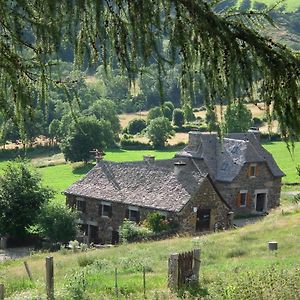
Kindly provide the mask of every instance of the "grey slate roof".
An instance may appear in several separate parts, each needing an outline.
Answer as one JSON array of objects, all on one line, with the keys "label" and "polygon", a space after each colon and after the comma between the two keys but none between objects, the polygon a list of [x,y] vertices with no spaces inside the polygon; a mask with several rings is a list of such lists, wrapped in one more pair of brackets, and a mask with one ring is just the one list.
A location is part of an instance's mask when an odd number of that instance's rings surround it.
[{"label": "grey slate roof", "polygon": [[245,163],[266,163],[270,171],[274,177],[281,177],[285,175],[280,169],[276,163],[272,155],[262,147],[255,134],[251,132],[243,133],[230,134],[220,142],[215,133],[210,134],[197,132],[189,132],[189,145],[176,155],[178,157],[186,157],[204,160],[210,174],[215,180],[229,182],[235,179],[238,175]]},{"label": "grey slate roof", "polygon": [[82,179],[71,185],[65,192],[65,194],[73,195],[122,203],[142,207],[146,207],[168,211],[178,212],[185,206],[192,196],[199,188],[205,177],[195,170],[188,169],[188,172],[181,171],[178,176],[174,174],[173,160],[159,161],[152,164],[144,162],[120,163],[105,161],[100,162]]}]

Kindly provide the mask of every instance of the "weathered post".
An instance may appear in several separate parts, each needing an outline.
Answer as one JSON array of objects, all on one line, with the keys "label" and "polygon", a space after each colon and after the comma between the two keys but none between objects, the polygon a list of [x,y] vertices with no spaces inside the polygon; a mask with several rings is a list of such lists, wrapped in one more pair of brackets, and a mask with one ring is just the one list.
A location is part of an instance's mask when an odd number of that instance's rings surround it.
[{"label": "weathered post", "polygon": [[278,250],[278,243],[275,241],[270,241],[269,243],[268,241],[268,246],[270,251]]},{"label": "weathered post", "polygon": [[178,262],[179,254],[177,253],[173,253],[175,254],[170,255],[168,262],[168,287],[172,290],[177,290],[178,288]]},{"label": "weathered post", "polygon": [[54,298],[54,274],[53,261],[53,257],[46,257],[46,284],[47,296],[47,300],[53,300]]},{"label": "weathered post", "polygon": [[145,270],[145,266],[143,266],[143,289],[144,299],[146,299],[146,281]]},{"label": "weathered post", "polygon": [[193,278],[196,284],[197,283],[198,285],[199,281],[200,264],[200,249],[198,248],[193,250]]},{"label": "weathered post", "polygon": [[5,289],[4,284],[0,284],[0,300],[4,300],[5,293]]},{"label": "weathered post", "polygon": [[0,240],[0,249],[1,249],[5,250],[7,247],[7,238],[5,237],[1,237]]},{"label": "weathered post", "polygon": [[28,276],[31,282],[32,281],[33,281],[32,275],[29,268],[28,264],[25,260],[24,262],[24,265]]},{"label": "weathered post", "polygon": [[118,284],[118,272],[116,267],[115,270],[115,290],[116,298],[119,299]]}]

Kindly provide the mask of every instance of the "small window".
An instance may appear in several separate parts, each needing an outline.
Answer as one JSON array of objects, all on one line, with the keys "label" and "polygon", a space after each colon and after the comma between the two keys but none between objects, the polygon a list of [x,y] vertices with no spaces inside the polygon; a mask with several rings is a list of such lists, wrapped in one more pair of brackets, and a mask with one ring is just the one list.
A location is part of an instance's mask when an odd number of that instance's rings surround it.
[{"label": "small window", "polygon": [[241,193],[240,200],[240,207],[246,207],[247,203],[247,192],[241,192],[240,195]]},{"label": "small window", "polygon": [[129,207],[126,211],[126,218],[131,221],[138,223],[140,220],[140,213],[138,209],[139,208],[133,207]]},{"label": "small window", "polygon": [[239,192],[237,196],[237,207],[245,207],[250,208],[251,206],[251,202],[250,195],[247,190],[243,190],[239,191]]},{"label": "small window", "polygon": [[77,211],[83,212],[83,214],[86,210],[86,202],[85,200],[77,199],[76,202],[76,207]]},{"label": "small window", "polygon": [[112,208],[111,203],[106,202],[102,202],[100,206],[99,207],[99,215],[102,216],[108,217],[111,218],[112,216]]},{"label": "small window", "polygon": [[252,177],[256,177],[257,175],[257,165],[255,164],[251,164],[249,168],[249,176]]}]

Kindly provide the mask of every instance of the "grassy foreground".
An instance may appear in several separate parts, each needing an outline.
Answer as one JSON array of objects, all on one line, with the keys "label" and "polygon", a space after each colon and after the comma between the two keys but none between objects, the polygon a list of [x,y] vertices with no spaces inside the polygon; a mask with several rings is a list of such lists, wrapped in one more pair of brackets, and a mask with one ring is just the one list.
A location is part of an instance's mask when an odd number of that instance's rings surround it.
[{"label": "grassy foreground", "polygon": [[[300,240],[300,206],[288,204],[274,211],[268,216],[254,224],[239,229],[197,237],[177,237],[162,241],[123,245],[109,249],[94,250],[83,253],[60,252],[53,253],[55,265],[55,283],[56,299],[115,299],[115,268],[118,268],[118,279],[119,299],[143,299],[142,267],[146,268],[146,295],[148,299],[177,299],[177,295],[171,295],[167,288],[167,261],[170,253],[186,251],[197,247],[201,247],[201,288],[197,292],[207,299],[298,299],[300,292],[300,264],[299,260],[300,250],[299,246]],[[50,254],[40,253],[27,258],[34,280],[33,284],[28,280],[23,264],[23,260],[8,261],[0,265],[0,281],[4,282],[9,299],[44,299],[45,292],[44,273],[44,259]],[[275,252],[268,251],[267,242],[275,239],[279,244],[279,250]]]}]

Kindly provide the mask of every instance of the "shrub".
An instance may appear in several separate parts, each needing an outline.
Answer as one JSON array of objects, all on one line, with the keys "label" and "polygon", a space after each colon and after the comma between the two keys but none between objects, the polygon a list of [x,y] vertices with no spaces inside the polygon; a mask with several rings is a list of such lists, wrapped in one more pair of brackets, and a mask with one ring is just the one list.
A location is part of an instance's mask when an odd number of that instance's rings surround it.
[{"label": "shrub", "polygon": [[61,243],[65,243],[75,238],[76,234],[77,226],[76,219],[77,221],[77,213],[73,211],[69,208],[64,205],[61,205],[53,203],[45,204],[37,218],[37,222],[36,225],[39,230],[38,234],[54,243],[60,242]]},{"label": "shrub", "polygon": [[163,107],[163,113],[164,117],[168,119],[170,121],[172,121],[172,118],[173,112],[170,108],[166,106],[167,107]]},{"label": "shrub", "polygon": [[264,122],[259,118],[257,117],[253,117],[252,122],[253,126],[257,127],[261,126]]},{"label": "shrub", "polygon": [[86,255],[87,254],[83,255],[82,255],[77,258],[77,262],[80,267],[84,267],[88,265],[92,265],[95,262],[96,258],[92,256]]},{"label": "shrub", "polygon": [[184,122],[184,114],[182,110],[180,109],[174,109],[173,114],[173,119],[172,117],[173,123],[173,125],[178,126],[180,129],[183,126]]},{"label": "shrub", "polygon": [[194,114],[193,111],[192,107],[189,105],[185,105],[183,108],[184,115],[186,122],[192,122],[196,119]]},{"label": "shrub", "polygon": [[136,119],[131,120],[128,125],[127,129],[127,133],[134,135],[141,132],[142,130],[146,128],[146,122],[145,120],[140,118],[136,118]]},{"label": "shrub", "polygon": [[159,117],[163,117],[163,113],[161,108],[159,107],[155,107],[151,109],[150,109],[147,116],[147,124],[150,124],[151,120],[155,119]]},{"label": "shrub", "polygon": [[170,224],[168,220],[167,220],[165,216],[158,212],[152,212],[147,215],[146,222],[148,228],[155,233],[160,233],[158,232],[166,231],[170,230]]},{"label": "shrub", "polygon": [[74,273],[76,274],[71,274],[67,279],[66,291],[70,297],[69,299],[78,300],[85,300],[89,299],[86,292],[88,282],[87,281],[87,272],[85,267],[81,270]]},{"label": "shrub", "polygon": [[274,133],[270,132],[272,133],[261,133],[260,136],[261,140],[264,141],[281,141],[282,139],[281,140],[281,135],[278,133]]},{"label": "shrub", "polygon": [[17,160],[17,161],[9,163],[0,178],[0,235],[9,235],[14,238],[20,238],[27,235],[27,231],[26,229],[35,223],[36,219],[44,204],[48,202],[53,197],[53,191],[47,188],[42,186],[42,180],[39,174],[28,165],[26,161]]},{"label": "shrub", "polygon": [[175,109],[174,104],[170,101],[166,101],[163,105],[164,107],[168,107],[171,111],[172,114],[174,110]]},{"label": "shrub", "polygon": [[121,148],[131,150],[147,150],[152,149],[152,147],[149,143],[145,143],[138,141],[130,139],[124,138],[122,138],[120,144]]},{"label": "shrub", "polygon": [[134,222],[129,220],[125,219],[119,229],[120,237],[120,238],[123,243],[130,242],[142,239],[144,239],[151,235],[152,233],[149,229],[143,226],[140,226]]}]

